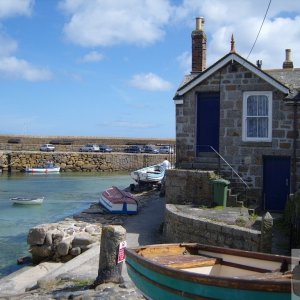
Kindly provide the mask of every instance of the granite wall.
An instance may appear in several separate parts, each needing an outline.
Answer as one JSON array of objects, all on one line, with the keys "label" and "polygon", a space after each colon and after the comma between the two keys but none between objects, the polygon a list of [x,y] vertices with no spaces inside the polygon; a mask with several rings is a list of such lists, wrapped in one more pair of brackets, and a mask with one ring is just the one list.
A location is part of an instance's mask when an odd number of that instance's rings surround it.
[{"label": "granite wall", "polygon": [[57,152],[51,153],[47,152],[23,151],[6,152],[4,151],[0,153],[0,169],[4,171],[10,171],[15,172],[22,171],[27,166],[36,167],[43,166],[48,161],[52,161],[60,166],[62,172],[67,171],[74,171],[91,172],[89,171],[104,172],[128,171],[163,162],[165,155],[157,154],[138,154],[116,153],[91,153],[69,152]]},{"label": "granite wall", "polygon": [[167,204],[166,207],[164,229],[164,238],[167,243],[176,243],[193,242],[219,246],[223,247],[234,248],[251,251],[264,251],[261,247],[261,231],[242,227],[235,225],[230,225],[205,218],[200,218],[189,213],[187,213],[181,210],[174,204]]}]

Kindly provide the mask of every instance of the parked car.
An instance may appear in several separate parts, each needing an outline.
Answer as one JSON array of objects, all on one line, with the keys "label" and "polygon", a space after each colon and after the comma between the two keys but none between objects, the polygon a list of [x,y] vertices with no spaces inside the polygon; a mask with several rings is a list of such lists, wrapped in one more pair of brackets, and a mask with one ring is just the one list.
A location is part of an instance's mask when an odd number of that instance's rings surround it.
[{"label": "parked car", "polygon": [[142,147],[137,145],[131,145],[124,149],[124,152],[131,153],[141,153],[142,151]]},{"label": "parked car", "polygon": [[174,153],[174,149],[173,147],[169,145],[164,145],[166,146],[161,146],[159,149],[159,153],[162,154],[172,154]]},{"label": "parked car", "polygon": [[146,153],[150,153],[157,154],[159,153],[159,151],[155,146],[151,145],[146,145],[142,148],[142,152]]},{"label": "parked car", "polygon": [[82,152],[99,152],[99,146],[95,144],[86,144],[85,146],[81,147],[80,147],[79,151]]},{"label": "parked car", "polygon": [[105,144],[99,144],[99,151],[102,152],[108,152],[108,153],[112,152],[112,148]]},{"label": "parked car", "polygon": [[40,151],[50,152],[54,152],[55,150],[55,146],[51,144],[44,144],[40,147]]}]

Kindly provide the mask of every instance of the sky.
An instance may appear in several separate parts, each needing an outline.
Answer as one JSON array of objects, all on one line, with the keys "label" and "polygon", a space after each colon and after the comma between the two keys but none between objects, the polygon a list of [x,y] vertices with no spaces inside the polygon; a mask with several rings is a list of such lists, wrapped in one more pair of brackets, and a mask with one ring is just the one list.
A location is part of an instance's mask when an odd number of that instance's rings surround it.
[{"label": "sky", "polygon": [[159,138],[175,138],[175,106],[173,97],[183,77],[191,71],[191,33],[195,27],[195,18],[200,16],[205,18],[205,31],[207,35],[207,63],[208,67],[229,52],[231,35],[234,35],[237,53],[254,63],[260,58],[263,69],[281,68],[285,57],[285,49],[291,48],[294,67],[300,67],[300,0],[272,0],[267,15],[255,44],[254,43],[271,0],[74,0],[0,0],[0,105],[1,109],[0,128],[0,135],[72,136]]}]

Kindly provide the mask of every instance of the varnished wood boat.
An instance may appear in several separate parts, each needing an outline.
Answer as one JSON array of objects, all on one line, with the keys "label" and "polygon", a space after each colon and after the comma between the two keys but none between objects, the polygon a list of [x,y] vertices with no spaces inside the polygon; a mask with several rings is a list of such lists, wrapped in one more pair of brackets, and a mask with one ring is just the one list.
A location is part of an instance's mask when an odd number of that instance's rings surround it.
[{"label": "varnished wood boat", "polygon": [[190,244],[167,244],[143,246],[126,250],[126,261],[128,273],[134,283],[148,299],[159,300],[200,299],[259,300],[278,300],[291,299],[291,257],[281,256],[205,245],[188,243]]}]

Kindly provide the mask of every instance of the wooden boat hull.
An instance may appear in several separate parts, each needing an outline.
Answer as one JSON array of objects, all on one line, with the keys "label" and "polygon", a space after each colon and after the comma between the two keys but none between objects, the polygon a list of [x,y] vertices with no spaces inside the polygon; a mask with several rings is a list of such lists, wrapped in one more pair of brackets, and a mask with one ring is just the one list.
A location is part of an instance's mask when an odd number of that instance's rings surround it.
[{"label": "wooden boat hull", "polygon": [[122,191],[116,187],[112,187],[101,193],[100,200],[99,202],[108,210],[112,213],[117,214],[137,214],[138,210],[138,203],[137,201],[132,194],[128,193],[129,192]]},{"label": "wooden boat hull", "polygon": [[[291,279],[275,272],[270,272],[281,267],[283,261],[286,260],[290,265],[290,257],[277,256],[259,253],[195,244],[168,244],[166,245],[152,245],[126,250],[126,260],[128,273],[134,283],[148,299],[162,299],[166,300],[197,299],[260,300],[276,300],[291,299]],[[212,265],[218,267],[217,261],[222,261],[225,265],[225,260],[228,260],[227,265],[229,273],[221,276],[208,274],[212,271]],[[248,265],[240,275],[236,264],[232,261],[238,256],[240,263],[247,263]],[[196,261],[199,255],[184,254],[187,252],[196,253],[201,248],[201,257],[202,261]],[[270,266],[270,271],[266,273],[258,273],[268,266]],[[186,259],[175,259],[180,255]],[[251,267],[254,263],[258,267]],[[208,255],[203,260],[203,255]],[[217,257],[214,263],[211,261]],[[196,264],[198,267],[191,268]],[[168,260],[168,264],[164,263]],[[169,256],[170,253],[174,255]]]},{"label": "wooden boat hull", "polygon": [[17,197],[9,199],[15,204],[28,205],[38,205],[43,203],[44,197],[36,198],[26,198]]},{"label": "wooden boat hull", "polygon": [[25,172],[32,173],[56,173],[60,172],[60,167],[38,168],[34,168],[26,167]]},{"label": "wooden boat hull", "polygon": [[165,170],[163,166],[159,165],[153,165],[155,166],[151,166],[136,170],[136,171],[131,172],[131,175],[132,179],[139,183],[139,182],[152,183],[156,183],[161,182],[164,176],[165,172]]}]

